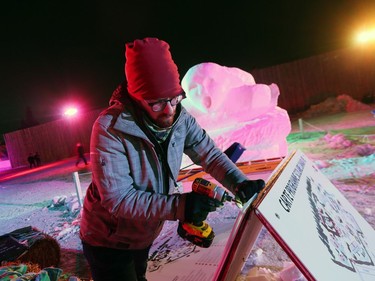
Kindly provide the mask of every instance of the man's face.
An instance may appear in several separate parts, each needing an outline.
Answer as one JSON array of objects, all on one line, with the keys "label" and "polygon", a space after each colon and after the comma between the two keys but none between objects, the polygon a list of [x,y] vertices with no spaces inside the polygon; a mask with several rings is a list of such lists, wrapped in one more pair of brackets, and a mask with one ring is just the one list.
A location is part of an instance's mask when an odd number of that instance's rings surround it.
[{"label": "man's face", "polygon": [[164,99],[154,100],[139,100],[142,107],[147,113],[149,117],[153,122],[156,125],[161,128],[166,128],[172,126],[175,119],[177,104],[180,103],[185,96],[186,95],[183,94]]}]

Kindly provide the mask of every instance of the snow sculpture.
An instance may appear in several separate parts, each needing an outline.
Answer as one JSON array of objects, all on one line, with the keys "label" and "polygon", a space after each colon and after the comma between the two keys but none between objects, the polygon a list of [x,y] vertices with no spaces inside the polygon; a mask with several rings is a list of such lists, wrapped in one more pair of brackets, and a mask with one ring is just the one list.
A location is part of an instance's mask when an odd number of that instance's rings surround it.
[{"label": "snow sculpture", "polygon": [[241,162],[266,159],[285,156],[287,152],[286,136],[291,132],[291,125],[289,117],[285,110],[277,106],[278,97],[280,93],[277,85],[256,84],[252,75],[238,68],[221,66],[215,63],[210,62],[196,65],[189,69],[181,81],[182,86],[188,97],[182,101],[185,108],[196,118],[198,122],[214,140],[219,147],[224,150],[229,147],[232,143],[237,142],[244,146],[246,150],[238,161]]}]

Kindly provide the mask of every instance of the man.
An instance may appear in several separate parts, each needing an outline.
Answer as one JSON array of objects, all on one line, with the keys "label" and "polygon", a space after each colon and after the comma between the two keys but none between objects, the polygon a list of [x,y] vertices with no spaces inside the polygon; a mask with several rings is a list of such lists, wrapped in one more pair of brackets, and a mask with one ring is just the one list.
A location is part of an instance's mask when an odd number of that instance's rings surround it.
[{"label": "man", "polygon": [[83,242],[83,250],[88,261],[95,281],[108,280],[145,280],[149,248],[160,232],[165,220],[175,220],[191,222],[205,220],[209,212],[214,211],[218,205],[217,201],[195,193],[174,193],[177,183],[177,178],[184,153],[222,184],[238,195],[244,203],[265,186],[263,180],[249,181],[246,177],[227,156],[218,149],[210,138],[191,115],[180,104],[185,95],[180,85],[179,73],[170,53],[168,43],[154,38],[147,38],[126,44],[126,55],[125,72],[128,83],[120,85],[111,98],[110,107],[102,113],[93,125],[90,148],[92,169],[92,182],[86,193],[82,215],[80,235]]},{"label": "man", "polygon": [[30,153],[27,159],[29,163],[29,167],[32,168],[32,167],[36,167],[34,155],[31,153]]},{"label": "man", "polygon": [[85,157],[84,148],[83,146],[79,141],[76,145],[77,155],[76,166],[78,166],[78,165],[82,159],[83,161],[87,167],[87,164],[88,166],[87,159]]}]

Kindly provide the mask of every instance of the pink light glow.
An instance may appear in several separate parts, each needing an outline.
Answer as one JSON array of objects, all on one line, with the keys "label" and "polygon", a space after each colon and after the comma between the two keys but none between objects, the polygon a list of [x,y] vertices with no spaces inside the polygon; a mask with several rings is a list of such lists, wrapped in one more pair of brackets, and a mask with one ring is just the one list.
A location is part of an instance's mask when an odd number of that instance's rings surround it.
[{"label": "pink light glow", "polygon": [[78,109],[74,107],[69,107],[65,109],[64,112],[64,116],[69,117],[75,116],[78,112]]},{"label": "pink light glow", "polygon": [[[188,97],[181,102],[185,107],[197,120],[200,125],[205,128],[208,133],[222,150],[227,149],[233,142],[238,142],[247,149],[242,155],[239,162],[287,156],[288,151],[286,138],[291,130],[291,124],[288,112],[278,106],[279,89],[277,85],[273,83],[269,85],[257,83],[251,74],[238,68],[222,66],[211,62],[196,65],[190,68],[182,79],[181,84]],[[187,158],[184,166],[190,164]]]}]

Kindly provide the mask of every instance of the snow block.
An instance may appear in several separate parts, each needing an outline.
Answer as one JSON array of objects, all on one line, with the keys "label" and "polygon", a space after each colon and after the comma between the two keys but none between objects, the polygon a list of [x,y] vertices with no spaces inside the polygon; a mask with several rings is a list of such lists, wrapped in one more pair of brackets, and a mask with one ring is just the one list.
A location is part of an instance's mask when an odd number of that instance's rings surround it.
[{"label": "snow block", "polygon": [[196,65],[189,69],[183,78],[181,84],[188,97],[182,101],[184,107],[196,118],[198,122],[208,133],[219,147],[223,150],[236,141],[247,149],[238,162],[279,157],[284,157],[288,154],[286,139],[291,130],[291,123],[288,113],[277,105],[280,93],[277,85],[256,84],[252,75],[238,68],[222,66],[211,62]]}]

